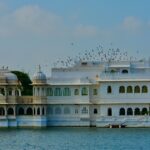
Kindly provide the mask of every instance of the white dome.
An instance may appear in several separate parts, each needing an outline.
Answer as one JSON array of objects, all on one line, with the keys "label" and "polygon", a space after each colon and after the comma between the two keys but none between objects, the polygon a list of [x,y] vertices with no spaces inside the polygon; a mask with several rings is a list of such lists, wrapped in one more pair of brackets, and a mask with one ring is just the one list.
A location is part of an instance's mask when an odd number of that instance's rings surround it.
[{"label": "white dome", "polygon": [[10,72],[6,73],[5,72],[6,79],[10,81],[18,81],[18,79],[16,75]]},{"label": "white dome", "polygon": [[46,75],[42,72],[38,72],[33,76],[33,80],[46,80]]},{"label": "white dome", "polygon": [[42,82],[46,83],[46,75],[41,71],[41,67],[39,65],[38,72],[34,74],[33,78],[33,82],[41,82],[44,83]]},{"label": "white dome", "polygon": [[12,83],[16,82],[14,83],[18,82],[18,79],[16,75],[12,73],[7,69],[2,68],[1,70],[0,68],[0,78],[1,82],[9,83],[13,82]]}]

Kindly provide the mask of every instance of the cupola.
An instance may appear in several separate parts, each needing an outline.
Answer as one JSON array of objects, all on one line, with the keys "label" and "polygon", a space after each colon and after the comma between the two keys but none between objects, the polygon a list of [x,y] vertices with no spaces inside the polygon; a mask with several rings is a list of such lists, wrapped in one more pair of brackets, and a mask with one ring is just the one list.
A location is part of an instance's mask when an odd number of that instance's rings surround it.
[{"label": "cupola", "polygon": [[3,83],[8,84],[17,84],[18,83],[18,79],[17,76],[9,71],[8,68],[4,68],[4,66],[1,70],[0,68],[0,83],[1,83],[5,84]]},{"label": "cupola", "polygon": [[40,83],[41,84],[45,84],[47,82],[46,75],[41,71],[41,67],[39,64],[37,72],[35,73],[32,80],[33,84],[39,84]]}]

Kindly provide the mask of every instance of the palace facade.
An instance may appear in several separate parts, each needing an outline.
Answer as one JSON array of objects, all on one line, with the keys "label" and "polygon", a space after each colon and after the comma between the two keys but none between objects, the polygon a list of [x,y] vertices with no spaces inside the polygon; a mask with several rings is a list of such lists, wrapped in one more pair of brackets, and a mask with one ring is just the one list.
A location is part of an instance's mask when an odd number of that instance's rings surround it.
[{"label": "palace facade", "polygon": [[32,81],[33,89],[33,96],[21,96],[21,85],[16,76],[7,69],[0,69],[0,127],[12,127],[33,126],[37,127],[54,126],[85,126],[108,127],[114,126],[139,127],[150,127],[150,61],[142,60],[140,61],[129,61],[89,62],[84,61],[76,63],[73,67],[63,68],[52,68],[51,77],[48,77],[42,72],[40,67],[33,77]]}]

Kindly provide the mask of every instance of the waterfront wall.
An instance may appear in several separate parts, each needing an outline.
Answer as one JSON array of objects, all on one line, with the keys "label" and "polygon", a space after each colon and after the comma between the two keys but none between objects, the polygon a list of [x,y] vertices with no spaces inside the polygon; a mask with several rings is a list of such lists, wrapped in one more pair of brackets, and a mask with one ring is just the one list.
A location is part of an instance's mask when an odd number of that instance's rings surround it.
[{"label": "waterfront wall", "polygon": [[150,116],[146,116],[122,117],[98,117],[94,120],[87,118],[75,118],[77,119],[71,118],[54,118],[48,119],[45,117],[25,117],[26,116],[22,117],[10,118],[1,119],[0,123],[0,127],[42,127],[65,126],[70,126],[79,127],[77,126],[84,127],[88,127],[92,126],[99,127],[110,127],[110,125],[115,125],[129,127],[150,127]]}]

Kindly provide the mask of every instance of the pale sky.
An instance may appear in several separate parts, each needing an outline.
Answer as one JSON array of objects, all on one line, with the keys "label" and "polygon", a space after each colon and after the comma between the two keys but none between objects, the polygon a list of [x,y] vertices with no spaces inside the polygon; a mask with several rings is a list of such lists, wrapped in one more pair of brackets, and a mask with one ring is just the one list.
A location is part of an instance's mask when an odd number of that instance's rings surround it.
[{"label": "pale sky", "polygon": [[67,56],[73,56],[78,55],[79,52],[83,54],[85,50],[95,49],[99,44],[106,48],[110,47],[119,48],[127,51],[134,55],[138,51],[142,59],[144,57],[149,58],[150,42],[150,0],[0,0],[0,62],[1,66],[7,66],[14,70],[23,70],[31,74],[35,71],[35,67],[40,63],[44,72],[49,72],[54,61],[60,58],[63,58]]}]

